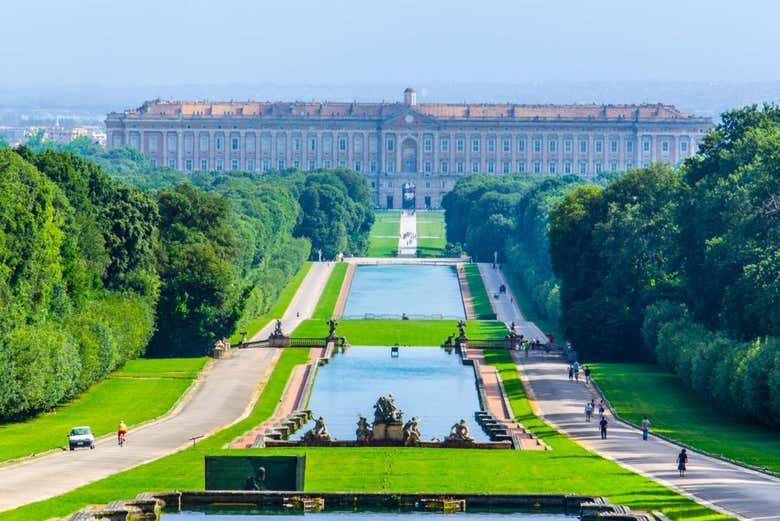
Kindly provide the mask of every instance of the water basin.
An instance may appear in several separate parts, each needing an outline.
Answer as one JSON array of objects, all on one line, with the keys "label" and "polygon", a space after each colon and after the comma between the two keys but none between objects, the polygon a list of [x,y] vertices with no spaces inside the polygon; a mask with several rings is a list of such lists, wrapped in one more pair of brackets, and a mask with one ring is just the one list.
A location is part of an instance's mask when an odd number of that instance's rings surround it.
[{"label": "water basin", "polygon": [[[419,419],[423,441],[436,437],[442,440],[450,431],[451,426],[462,418],[466,420],[472,436],[479,441],[488,441],[488,437],[474,419],[474,413],[480,409],[473,368],[462,364],[458,355],[433,347],[399,347],[399,357],[391,357],[390,347],[352,346],[344,353],[335,355],[330,363],[319,368],[314,384],[308,407],[315,416],[323,416],[331,436],[343,440],[354,440],[358,413],[364,415],[370,423],[373,419],[373,406],[379,396],[392,394],[398,407],[404,412],[404,422],[415,416]],[[314,425],[310,422],[293,435],[291,439],[298,439]]]},{"label": "water basin", "polygon": [[445,517],[449,520],[455,519],[463,521],[578,521],[579,517],[569,515],[549,513],[532,513],[512,511],[471,511],[445,514],[440,512],[410,511],[333,511],[300,513],[296,511],[286,512],[275,510],[253,510],[242,513],[239,509],[222,513],[218,510],[163,513],[161,520],[168,521],[245,521],[255,520],[261,517],[265,521],[286,520],[293,516],[305,517],[307,521],[357,521],[361,520],[384,521],[437,521]]},{"label": "water basin", "polygon": [[419,265],[381,265],[373,266],[365,265],[357,266],[342,318],[400,318],[405,314],[412,319],[464,319],[465,315],[457,274],[454,266],[417,264]]}]

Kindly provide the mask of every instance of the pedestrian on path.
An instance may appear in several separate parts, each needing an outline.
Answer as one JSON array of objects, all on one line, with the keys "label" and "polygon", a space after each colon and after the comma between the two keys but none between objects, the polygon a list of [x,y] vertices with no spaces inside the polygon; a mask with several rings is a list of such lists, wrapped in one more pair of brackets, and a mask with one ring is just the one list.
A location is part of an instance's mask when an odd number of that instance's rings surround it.
[{"label": "pedestrian on path", "polygon": [[605,405],[603,399],[600,399],[600,401],[598,407],[598,411],[601,416],[603,416],[605,411]]},{"label": "pedestrian on path", "polygon": [[643,440],[647,442],[648,438],[650,422],[646,415],[644,417],[641,423],[642,433]]},{"label": "pedestrian on path", "polygon": [[587,366],[585,366],[584,371],[585,379],[585,383],[588,384],[590,383],[591,371],[589,367]]},{"label": "pedestrian on path", "polygon": [[679,472],[679,476],[684,477],[687,470],[687,465],[688,459],[687,452],[684,447],[680,452],[677,457],[677,467]]},{"label": "pedestrian on path", "polygon": [[586,422],[590,422],[593,410],[593,408],[592,403],[588,402],[585,407],[585,418]]},{"label": "pedestrian on path", "polygon": [[601,439],[607,439],[607,430],[608,422],[605,416],[603,414],[599,423],[600,429]]},{"label": "pedestrian on path", "polygon": [[569,381],[573,381],[574,371],[573,366],[570,365],[568,369],[568,375]]}]

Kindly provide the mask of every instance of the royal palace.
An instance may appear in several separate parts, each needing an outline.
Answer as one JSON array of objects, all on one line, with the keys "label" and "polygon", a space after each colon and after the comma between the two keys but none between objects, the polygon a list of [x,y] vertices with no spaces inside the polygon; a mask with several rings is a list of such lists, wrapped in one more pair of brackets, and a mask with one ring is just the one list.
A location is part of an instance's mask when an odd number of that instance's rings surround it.
[{"label": "royal palace", "polygon": [[377,208],[436,208],[461,176],[473,173],[500,175],[521,172],[547,176],[573,174],[591,177],[607,171],[619,171],[658,162],[674,164],[695,153],[702,136],[712,126],[712,119],[680,112],[674,106],[658,104],[624,105],[577,104],[573,105],[465,104],[417,103],[415,90],[406,88],[402,102],[365,103],[359,102],[246,102],[148,101],[137,109],[107,115],[108,148],[129,145],[141,151],[154,166],[165,166],[185,172],[233,170],[265,171],[291,168],[311,170],[322,168],[347,167],[365,175],[372,188]]}]

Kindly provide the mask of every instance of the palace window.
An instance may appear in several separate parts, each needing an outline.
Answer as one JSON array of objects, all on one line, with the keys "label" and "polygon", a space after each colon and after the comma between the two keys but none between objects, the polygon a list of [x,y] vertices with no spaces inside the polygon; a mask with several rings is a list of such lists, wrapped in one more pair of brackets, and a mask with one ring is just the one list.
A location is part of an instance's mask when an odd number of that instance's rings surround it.
[{"label": "palace window", "polygon": [[394,140],[392,137],[388,137],[387,140],[387,147],[386,147],[388,152],[393,152],[394,150]]},{"label": "palace window", "polygon": [[283,159],[279,159],[277,163],[277,169],[280,171],[285,169],[285,160]]},{"label": "palace window", "polygon": [[649,153],[650,151],[651,145],[649,140],[644,140],[643,143],[643,152],[645,153]]},{"label": "palace window", "polygon": [[616,140],[611,140],[610,145],[610,147],[611,153],[615,154],[618,153],[618,141]]},{"label": "palace window", "polygon": [[488,173],[494,173],[495,168],[494,167],[494,162],[493,160],[489,160],[487,164],[487,167]]},{"label": "palace window", "polygon": [[519,138],[517,143],[518,147],[518,152],[523,153],[525,152],[526,148],[526,142],[524,138]]},{"label": "palace window", "polygon": [[339,167],[343,167],[342,168],[346,167],[346,161],[344,159],[340,159],[338,162]]},{"label": "palace window", "polygon": [[566,139],[564,142],[564,153],[568,153],[567,154],[572,152],[572,140],[570,139]]},{"label": "palace window", "polygon": [[375,160],[371,160],[370,163],[370,172],[372,173],[376,173],[377,169],[377,161]]},{"label": "palace window", "polygon": [[369,152],[372,153],[376,153],[377,151],[377,142],[378,140],[376,136],[373,135],[369,137]]},{"label": "palace window", "polygon": [[271,147],[271,137],[267,135],[263,135],[261,139],[261,149],[264,154],[266,154],[270,153]]},{"label": "palace window", "polygon": [[533,164],[533,173],[541,173],[541,162],[539,161],[534,161]]},{"label": "palace window", "polygon": [[598,175],[602,173],[602,163],[599,161],[598,160],[595,164],[595,173]]},{"label": "palace window", "polygon": [[394,160],[391,160],[387,161],[387,171],[388,173],[392,173],[395,172],[395,162]]},{"label": "palace window", "polygon": [[222,151],[223,149],[223,140],[221,136],[217,136],[216,139],[215,144],[216,142],[216,150],[218,151]]},{"label": "palace window", "polygon": [[293,168],[297,169],[296,170],[300,169],[300,160],[296,159],[293,162]]},{"label": "palace window", "polygon": [[630,169],[633,168],[633,164],[631,160],[627,160],[629,161],[626,161],[626,169]]},{"label": "palace window", "polygon": [[423,147],[425,152],[431,152],[432,150],[432,139],[430,138],[425,138],[423,142]]},{"label": "palace window", "polygon": [[508,161],[504,161],[502,167],[502,171],[504,174],[508,174],[510,170],[510,162]]},{"label": "palace window", "polygon": [[203,152],[203,151],[207,151],[209,147],[209,136],[206,134],[201,134],[199,138],[199,150]]},{"label": "palace window", "polygon": [[238,170],[239,166],[239,162],[238,159],[232,159],[231,162],[231,170]]},{"label": "palace window", "polygon": [[688,150],[688,142],[686,141],[681,141],[680,144],[680,149],[683,154],[687,154]]},{"label": "palace window", "polygon": [[456,142],[456,152],[461,153],[464,151],[464,140],[462,139],[457,139]]},{"label": "palace window", "polygon": [[488,142],[488,152],[491,153],[495,152],[495,139],[489,139]]},{"label": "palace window", "polygon": [[355,165],[354,167],[356,172],[361,172],[362,170],[362,164],[361,160],[357,160],[355,161]]},{"label": "palace window", "polygon": [[192,171],[193,167],[193,164],[192,159],[189,159],[185,160],[185,169],[188,171]]},{"label": "palace window", "polygon": [[441,152],[448,152],[449,150],[449,139],[447,138],[442,138],[440,142],[440,148]]},{"label": "palace window", "polygon": [[472,173],[478,173],[479,171],[479,161],[473,161],[472,164]]},{"label": "palace window", "polygon": [[595,143],[595,153],[597,153],[598,154],[603,152],[603,141],[601,140],[596,140]]},{"label": "palace window", "polygon": [[298,137],[294,137],[293,140],[293,150],[296,152],[300,151],[301,145],[301,139]]},{"label": "palace window", "polygon": [[456,172],[459,173],[463,173],[464,171],[464,162],[462,161],[457,161],[456,164]]},{"label": "palace window", "polygon": [[612,161],[611,164],[611,171],[617,171],[618,169],[618,162],[616,161]]},{"label": "palace window", "polygon": [[505,153],[509,153],[511,148],[511,144],[509,139],[504,139],[502,143],[502,151]]},{"label": "palace window", "polygon": [[324,168],[326,169],[330,169],[332,166],[332,162],[330,159],[326,159],[324,162]]},{"label": "palace window", "polygon": [[534,153],[541,153],[541,140],[539,139],[535,139],[533,142],[533,149]]},{"label": "palace window", "polygon": [[581,154],[583,154],[587,153],[588,149],[588,141],[586,140],[580,140],[579,146],[579,150]]},{"label": "palace window", "polygon": [[548,166],[548,173],[551,174],[555,174],[556,172],[556,162],[554,161],[549,161]]},{"label": "palace window", "polygon": [[430,181],[426,181],[425,184],[425,188],[430,188],[431,186],[431,185]]},{"label": "palace window", "polygon": [[626,141],[626,152],[628,153],[632,153],[633,151],[633,141]]},{"label": "palace window", "polygon": [[431,173],[432,169],[432,165],[431,161],[425,161],[424,164],[424,172],[427,173]]},{"label": "palace window", "polygon": [[572,172],[572,165],[570,161],[566,161],[564,164],[564,174],[571,174]]},{"label": "palace window", "polygon": [[224,168],[223,164],[223,160],[222,158],[218,158],[216,161],[216,170],[218,171],[222,171]]},{"label": "palace window", "polygon": [[440,171],[443,173],[448,173],[448,161],[444,160],[446,161],[441,161],[440,167]]},{"label": "palace window", "polygon": [[476,153],[478,153],[480,150],[480,143],[478,139],[474,139],[473,141],[472,139],[472,151]]},{"label": "palace window", "polygon": [[518,161],[517,164],[517,171],[521,173],[524,173],[525,171],[525,162],[523,161]]},{"label": "palace window", "polygon": [[262,170],[263,172],[267,172],[270,168],[270,161],[267,159],[263,159],[262,162]]},{"label": "palace window", "polygon": [[332,152],[332,136],[328,135],[327,135],[323,137],[323,143],[324,153],[328,154]]},{"label": "palace window", "polygon": [[149,151],[156,152],[157,150],[158,145],[157,136],[156,134],[150,134],[148,140],[148,146]]},{"label": "palace window", "polygon": [[151,158],[150,161],[150,165],[151,163],[152,168],[156,168],[157,166],[157,160],[155,158]]},{"label": "palace window", "polygon": [[553,139],[550,139],[548,143],[548,149],[550,153],[556,153],[557,151],[557,140]]},{"label": "palace window", "polygon": [[649,168],[650,163],[647,161],[646,160],[643,164],[644,169],[645,168]]},{"label": "palace window", "polygon": [[668,154],[669,150],[669,142],[667,141],[662,141],[662,153],[667,154]]},{"label": "palace window", "polygon": [[339,151],[344,152],[347,150],[347,142],[346,138],[339,138]]},{"label": "palace window", "polygon": [[248,158],[246,161],[246,166],[247,170],[252,171],[256,170],[255,169],[255,162],[254,158]]},{"label": "palace window", "polygon": [[362,135],[356,135],[354,139],[354,152],[357,154],[362,154],[363,150],[363,139]]},{"label": "palace window", "polygon": [[231,140],[231,150],[234,151],[238,151],[239,149],[239,138],[237,137],[233,137]]},{"label": "palace window", "polygon": [[168,145],[168,151],[176,151],[177,147],[177,135],[172,133],[169,133],[167,139]]},{"label": "palace window", "polygon": [[284,154],[286,150],[286,136],[284,135],[278,135],[276,140],[277,148],[276,146],[277,152],[277,154]]},{"label": "palace window", "polygon": [[177,160],[174,158],[172,158],[168,160],[168,167],[171,169],[176,169],[177,167]]},{"label": "palace window", "polygon": [[317,144],[317,142],[316,138],[310,138],[309,141],[309,150],[312,152],[316,152]]},{"label": "palace window", "polygon": [[200,161],[200,171],[208,171],[208,159],[202,158]]},{"label": "palace window", "polygon": [[308,162],[308,170],[311,171],[315,170],[316,168],[316,160],[314,159],[309,159]]},{"label": "palace window", "polygon": [[582,175],[586,175],[588,170],[588,163],[585,161],[581,161],[579,164],[579,174]]}]

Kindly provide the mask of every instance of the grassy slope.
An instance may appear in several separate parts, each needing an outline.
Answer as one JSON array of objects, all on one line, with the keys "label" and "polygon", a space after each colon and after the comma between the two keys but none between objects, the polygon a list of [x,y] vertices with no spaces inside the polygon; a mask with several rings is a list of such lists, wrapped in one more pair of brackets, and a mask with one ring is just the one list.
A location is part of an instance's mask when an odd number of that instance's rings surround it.
[{"label": "grassy slope", "polygon": [[[369,345],[388,346],[397,343],[401,345],[432,346],[440,346],[449,335],[457,335],[457,321],[450,320],[341,320],[337,329],[337,335],[346,337],[349,342],[354,345]],[[466,330],[469,338],[502,338],[507,334],[507,330],[503,323],[495,321],[469,321]],[[293,337],[327,337],[328,328],[324,320],[305,320],[293,333]]]},{"label": "grassy slope", "polygon": [[[290,302],[312,265],[312,262],[306,262],[280,293],[277,300],[268,312],[248,322],[246,328],[248,340],[254,335],[270,321],[281,317],[287,308]],[[239,332],[235,332],[230,338],[231,344],[238,344],[241,340],[241,336]]]},{"label": "grassy slope", "polygon": [[314,312],[311,318],[320,319],[328,319],[332,317],[335,306],[349,265],[343,262],[335,264],[333,271],[325,287]]},{"label": "grassy slope", "polygon": [[189,386],[206,362],[206,357],[182,359],[138,359],[129,361],[125,366],[72,401],[58,407],[53,411],[35,417],[25,421],[0,425],[0,461],[27,456],[67,445],[66,436],[72,426],[89,425],[97,437],[114,431],[122,418],[130,426],[144,422],[166,413]]},{"label": "grassy slope", "polygon": [[417,214],[418,256],[423,257],[437,257],[443,255],[443,251],[446,245],[446,228],[443,211],[419,211]]},{"label": "grassy slope", "polygon": [[66,515],[88,504],[103,504],[115,499],[130,498],[144,491],[179,489],[202,489],[204,485],[203,457],[207,454],[221,453],[222,446],[247,430],[257,425],[273,413],[293,367],[308,360],[307,350],[291,349],[284,352],[252,413],[248,418],[189,448],[158,460],[89,484],[63,495],[6,512],[0,513],[0,521],[21,521],[42,520]]},{"label": "grassy slope", "polygon": [[646,414],[652,423],[652,430],[708,452],[780,472],[780,433],[769,428],[742,421],[726,410],[719,411],[713,408],[711,403],[699,398],[679,381],[676,376],[655,365],[641,364],[591,364],[595,379],[621,417],[638,424]]},{"label": "grassy slope", "polygon": [[475,316],[479,319],[484,319],[488,317],[493,317],[494,313],[486,290],[481,276],[477,264],[466,264],[464,268],[471,295]]},{"label": "grassy slope", "polygon": [[400,211],[375,211],[375,221],[371,229],[369,237],[369,246],[367,256],[372,257],[391,257],[396,255],[398,244],[398,236],[400,232]]}]

